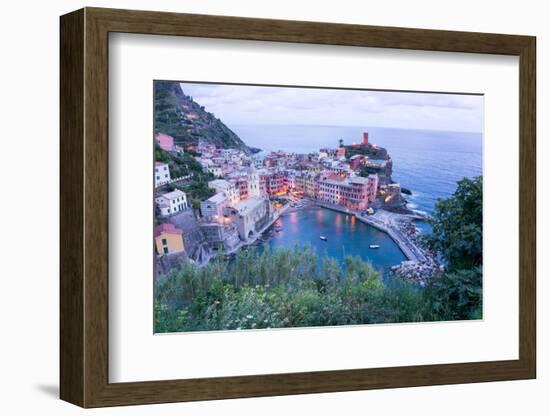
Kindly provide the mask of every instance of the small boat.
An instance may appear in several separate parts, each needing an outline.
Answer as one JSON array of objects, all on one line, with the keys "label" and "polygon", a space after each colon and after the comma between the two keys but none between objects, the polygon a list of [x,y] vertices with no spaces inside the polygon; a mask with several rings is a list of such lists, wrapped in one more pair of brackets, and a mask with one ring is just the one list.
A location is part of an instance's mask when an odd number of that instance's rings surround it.
[{"label": "small boat", "polygon": [[369,248],[372,249],[376,249],[380,248],[380,245],[374,244],[369,245]]},{"label": "small boat", "polygon": [[321,235],[320,238],[322,241],[327,241],[328,240],[326,236]]}]

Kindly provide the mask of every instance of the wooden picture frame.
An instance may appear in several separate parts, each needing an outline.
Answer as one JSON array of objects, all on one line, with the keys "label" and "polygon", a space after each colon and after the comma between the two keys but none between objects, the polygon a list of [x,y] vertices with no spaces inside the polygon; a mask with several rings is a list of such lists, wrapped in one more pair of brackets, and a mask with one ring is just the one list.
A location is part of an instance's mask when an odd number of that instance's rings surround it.
[{"label": "wooden picture frame", "polygon": [[[535,37],[523,36],[275,20],[92,8],[86,8],[62,16],[60,22],[61,105],[60,234],[60,395],[62,399],[83,407],[92,407],[345,391],[371,389],[526,379],[536,378],[536,293],[535,288],[536,242],[535,55]],[[109,383],[108,374],[108,100],[108,36],[110,32],[305,43],[472,53],[512,55],[519,57],[520,180],[519,327],[519,359],[515,360],[348,370],[124,383]]]}]

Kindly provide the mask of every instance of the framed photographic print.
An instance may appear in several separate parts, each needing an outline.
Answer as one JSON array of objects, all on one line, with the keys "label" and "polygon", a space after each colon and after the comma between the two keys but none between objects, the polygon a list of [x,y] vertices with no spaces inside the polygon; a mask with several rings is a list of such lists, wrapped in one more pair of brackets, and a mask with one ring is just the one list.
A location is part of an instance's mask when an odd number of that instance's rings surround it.
[{"label": "framed photographic print", "polygon": [[536,377],[535,290],[535,37],[105,9],[85,8],[61,17],[61,383],[60,398],[84,407],[155,403],[523,379]]}]

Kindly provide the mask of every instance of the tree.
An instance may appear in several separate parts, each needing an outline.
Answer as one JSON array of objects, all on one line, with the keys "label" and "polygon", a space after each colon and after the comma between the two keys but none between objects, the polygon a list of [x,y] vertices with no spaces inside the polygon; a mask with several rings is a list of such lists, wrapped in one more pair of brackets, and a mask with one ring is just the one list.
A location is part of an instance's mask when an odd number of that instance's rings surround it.
[{"label": "tree", "polygon": [[451,197],[441,200],[436,203],[431,221],[432,227],[432,234],[427,237],[427,241],[431,248],[443,255],[447,262],[447,268],[451,271],[463,269],[471,269],[482,264],[482,201],[482,176],[471,179],[465,178],[458,182],[457,189]]},{"label": "tree", "polygon": [[480,319],[482,315],[482,196],[483,183],[482,177],[471,179],[465,178],[458,182],[456,190],[452,196],[436,203],[432,219],[432,233],[426,237],[426,241],[432,248],[443,256],[447,262],[447,271],[431,281],[425,293],[434,320]]},{"label": "tree", "polygon": [[367,177],[371,174],[377,174],[381,172],[381,169],[377,168],[370,167],[366,166],[361,166],[359,170],[359,176],[366,177]]},{"label": "tree", "polygon": [[454,272],[445,273],[439,278],[433,280],[427,289],[426,296],[430,303],[433,316],[432,318],[436,320],[455,320],[478,319],[482,318],[482,272],[481,267],[476,267],[470,270],[458,270]]}]

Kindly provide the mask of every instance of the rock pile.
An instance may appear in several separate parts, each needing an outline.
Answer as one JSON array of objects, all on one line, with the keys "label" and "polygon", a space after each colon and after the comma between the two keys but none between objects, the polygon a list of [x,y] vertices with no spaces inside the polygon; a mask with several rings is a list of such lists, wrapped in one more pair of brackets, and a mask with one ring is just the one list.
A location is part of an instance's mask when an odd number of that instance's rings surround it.
[{"label": "rock pile", "polygon": [[393,274],[424,287],[434,276],[439,274],[443,271],[443,267],[436,261],[434,253],[425,246],[418,238],[418,230],[412,220],[401,220],[398,224],[399,229],[422,253],[425,257],[425,261],[404,261],[390,268]]},{"label": "rock pile", "polygon": [[395,275],[424,287],[431,279],[442,271],[441,266],[430,257],[426,262],[404,261],[397,265],[391,267],[391,272]]}]

